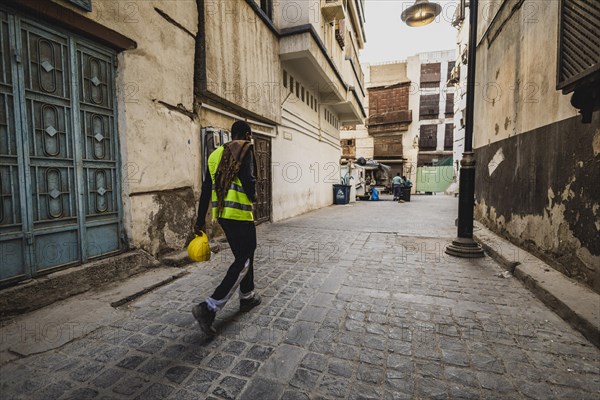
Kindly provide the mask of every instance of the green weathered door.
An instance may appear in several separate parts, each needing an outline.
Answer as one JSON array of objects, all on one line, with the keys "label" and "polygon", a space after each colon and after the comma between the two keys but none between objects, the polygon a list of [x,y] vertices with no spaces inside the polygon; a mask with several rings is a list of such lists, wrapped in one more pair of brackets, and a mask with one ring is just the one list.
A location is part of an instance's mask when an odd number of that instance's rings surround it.
[{"label": "green weathered door", "polygon": [[31,276],[48,269],[85,262],[90,258],[120,250],[120,193],[116,128],[114,110],[114,54],[77,37],[0,10],[2,21],[2,81],[0,85],[0,260],[0,281]]}]

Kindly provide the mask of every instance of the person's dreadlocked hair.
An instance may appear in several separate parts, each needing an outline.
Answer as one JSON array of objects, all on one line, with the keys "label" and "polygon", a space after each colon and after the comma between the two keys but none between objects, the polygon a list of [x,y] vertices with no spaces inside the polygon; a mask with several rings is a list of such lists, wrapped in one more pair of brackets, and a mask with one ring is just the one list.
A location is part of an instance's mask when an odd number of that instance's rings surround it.
[{"label": "person's dreadlocked hair", "polygon": [[238,174],[240,169],[241,163],[246,154],[251,149],[251,144],[247,139],[251,132],[250,126],[245,121],[236,121],[232,127],[232,137],[233,141],[225,144],[223,154],[215,175],[215,190],[217,197],[217,217],[221,216],[224,208],[225,198],[232,182]]}]

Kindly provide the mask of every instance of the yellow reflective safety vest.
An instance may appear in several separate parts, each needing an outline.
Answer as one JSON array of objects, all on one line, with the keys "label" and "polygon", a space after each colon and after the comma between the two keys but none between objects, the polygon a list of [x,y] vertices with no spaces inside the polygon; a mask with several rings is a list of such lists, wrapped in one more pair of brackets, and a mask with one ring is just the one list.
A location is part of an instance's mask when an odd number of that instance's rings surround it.
[{"label": "yellow reflective safety vest", "polygon": [[214,189],[215,181],[215,175],[223,155],[224,147],[222,146],[212,152],[208,159],[208,167],[212,182],[213,187],[212,194],[212,210],[213,220],[219,218],[242,221],[254,221],[252,203],[244,191],[240,179],[236,176],[232,182],[225,198],[223,210],[221,214],[217,216],[217,195]]}]

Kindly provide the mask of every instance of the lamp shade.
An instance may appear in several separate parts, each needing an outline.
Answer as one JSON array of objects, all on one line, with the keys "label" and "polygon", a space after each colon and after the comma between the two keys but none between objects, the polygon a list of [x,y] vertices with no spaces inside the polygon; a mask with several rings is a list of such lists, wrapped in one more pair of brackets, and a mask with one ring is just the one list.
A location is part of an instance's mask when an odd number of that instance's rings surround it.
[{"label": "lamp shade", "polygon": [[430,3],[429,0],[416,0],[414,4],[402,12],[401,17],[403,22],[412,27],[417,27],[427,25],[435,20],[435,18],[442,12],[442,7],[436,3]]}]

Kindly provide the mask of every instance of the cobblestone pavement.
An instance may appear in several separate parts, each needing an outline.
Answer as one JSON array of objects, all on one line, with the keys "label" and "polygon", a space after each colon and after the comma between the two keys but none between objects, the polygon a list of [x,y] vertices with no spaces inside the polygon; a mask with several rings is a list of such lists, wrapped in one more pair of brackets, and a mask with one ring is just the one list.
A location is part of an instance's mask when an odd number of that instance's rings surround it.
[{"label": "cobblestone pavement", "polygon": [[[281,223],[260,226],[256,282],[264,301],[262,305],[247,314],[238,313],[236,298],[217,316],[220,335],[210,342],[200,332],[191,315],[190,307],[211,292],[231,260],[229,250],[218,255],[209,263],[196,265],[191,274],[120,308],[112,324],[95,328],[87,337],[69,343],[56,350],[17,360],[0,368],[1,399],[247,399],[251,400],[348,398],[353,399],[597,399],[600,393],[599,351],[528,292],[516,279],[495,276],[501,269],[489,258],[473,261],[448,258],[442,251],[448,239],[426,237],[436,228],[429,225],[433,221],[454,221],[455,198],[416,196],[411,203],[371,202],[322,210]],[[45,339],[58,328],[37,327]],[[403,235],[404,225],[412,236]]]}]

